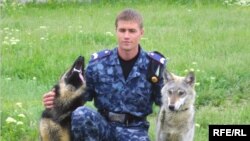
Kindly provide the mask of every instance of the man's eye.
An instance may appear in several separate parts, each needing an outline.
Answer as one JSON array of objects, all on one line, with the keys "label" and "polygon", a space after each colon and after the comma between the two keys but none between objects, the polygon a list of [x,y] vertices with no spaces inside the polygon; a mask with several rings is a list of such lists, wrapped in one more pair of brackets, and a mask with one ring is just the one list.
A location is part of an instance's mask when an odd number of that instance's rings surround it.
[{"label": "man's eye", "polygon": [[129,32],[131,33],[135,33],[137,31],[134,29],[130,29]]},{"label": "man's eye", "polygon": [[126,32],[126,30],[124,29],[119,29],[119,32]]}]

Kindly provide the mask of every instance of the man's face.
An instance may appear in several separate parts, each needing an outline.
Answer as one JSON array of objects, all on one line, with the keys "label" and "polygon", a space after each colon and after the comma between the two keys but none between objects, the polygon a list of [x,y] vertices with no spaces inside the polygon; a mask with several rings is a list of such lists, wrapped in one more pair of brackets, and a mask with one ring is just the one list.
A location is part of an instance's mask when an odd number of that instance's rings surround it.
[{"label": "man's face", "polygon": [[134,21],[121,21],[123,20],[119,21],[118,22],[116,30],[116,33],[118,41],[118,43],[119,47],[123,50],[129,51],[135,49],[137,49],[139,43],[142,36],[144,32],[144,30],[140,28],[138,23]]}]

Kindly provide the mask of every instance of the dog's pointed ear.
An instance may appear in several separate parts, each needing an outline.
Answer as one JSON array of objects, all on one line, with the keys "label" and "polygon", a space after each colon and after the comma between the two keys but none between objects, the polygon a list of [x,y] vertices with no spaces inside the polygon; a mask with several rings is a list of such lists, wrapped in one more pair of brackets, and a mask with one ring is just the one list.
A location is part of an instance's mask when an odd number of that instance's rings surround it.
[{"label": "dog's pointed ear", "polygon": [[190,71],[187,75],[185,79],[186,83],[193,87],[194,87],[195,83],[195,75],[193,71]]},{"label": "dog's pointed ear", "polygon": [[165,83],[169,82],[170,81],[174,80],[174,78],[172,74],[167,70],[165,70],[163,74],[164,82]]}]

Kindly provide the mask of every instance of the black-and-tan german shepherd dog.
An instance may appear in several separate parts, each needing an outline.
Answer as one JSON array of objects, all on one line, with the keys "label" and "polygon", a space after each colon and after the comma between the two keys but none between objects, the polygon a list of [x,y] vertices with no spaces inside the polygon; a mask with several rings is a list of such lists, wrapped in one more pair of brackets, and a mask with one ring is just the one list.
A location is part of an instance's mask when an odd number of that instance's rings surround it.
[{"label": "black-and-tan german shepherd dog", "polygon": [[85,90],[86,86],[85,80],[84,77],[84,57],[80,56],[76,59],[76,60],[71,68],[63,75],[62,76],[57,84],[53,87],[55,90],[55,94],[54,107],[50,109],[45,109],[42,114],[39,127],[41,141],[68,141],[72,140],[72,137],[70,133],[71,127],[71,115],[72,113],[75,109],[83,104],[83,94]]}]

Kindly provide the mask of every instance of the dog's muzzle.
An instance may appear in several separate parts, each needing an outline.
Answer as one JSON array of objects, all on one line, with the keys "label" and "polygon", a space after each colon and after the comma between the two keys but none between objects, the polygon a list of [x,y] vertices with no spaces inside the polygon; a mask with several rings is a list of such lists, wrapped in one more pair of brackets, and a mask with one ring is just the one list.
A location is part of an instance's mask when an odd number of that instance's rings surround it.
[{"label": "dog's muzzle", "polygon": [[175,106],[173,105],[169,105],[168,107],[171,111],[175,111]]},{"label": "dog's muzzle", "polygon": [[79,76],[79,77],[84,84],[85,80],[82,74],[82,70],[81,69],[79,70],[75,68],[73,68],[73,72],[78,72]]},{"label": "dog's muzzle", "polygon": [[79,70],[75,68],[73,68],[73,72],[83,73],[82,72],[82,70]]}]

